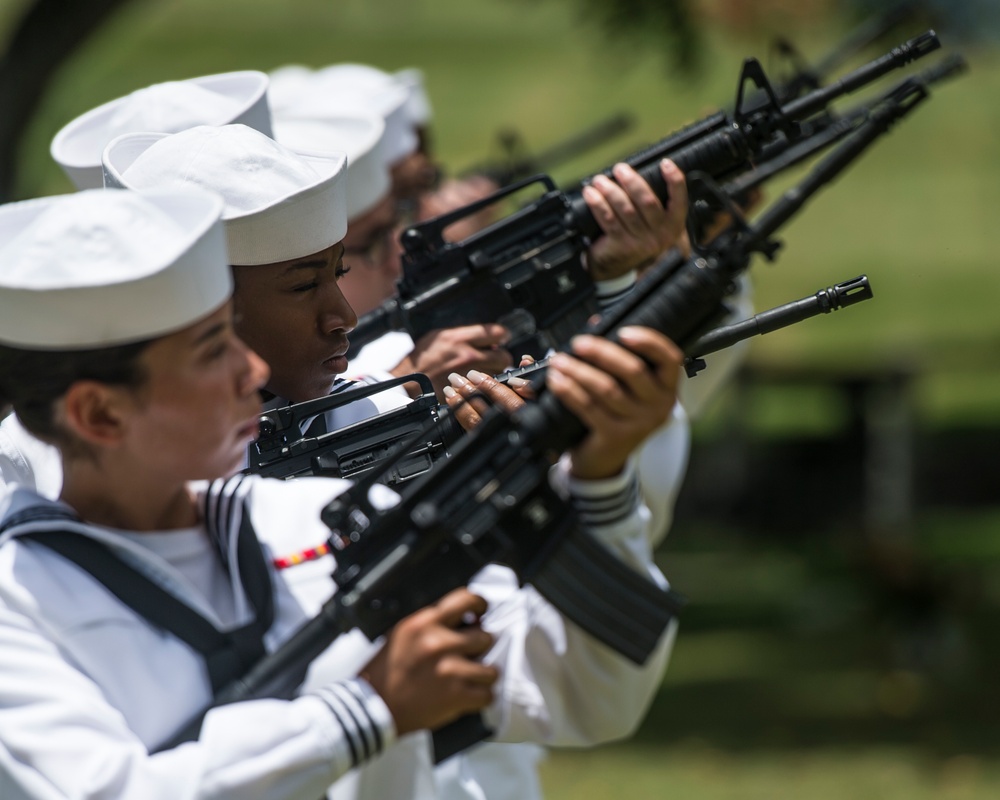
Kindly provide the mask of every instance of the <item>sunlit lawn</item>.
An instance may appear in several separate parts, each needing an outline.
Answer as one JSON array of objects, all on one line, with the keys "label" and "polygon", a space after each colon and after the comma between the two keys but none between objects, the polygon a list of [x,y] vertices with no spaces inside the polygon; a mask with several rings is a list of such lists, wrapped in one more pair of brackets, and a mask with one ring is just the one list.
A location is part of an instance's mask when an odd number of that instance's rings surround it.
[{"label": "sunlit lawn", "polygon": [[887,746],[829,748],[819,749],[756,750],[738,755],[694,742],[668,748],[624,747],[589,753],[583,759],[556,754],[543,767],[547,800],[619,800],[624,797],[646,800],[669,798],[673,800],[939,800],[985,800],[995,798],[1000,790],[1000,769],[994,761],[976,756],[960,755],[941,760],[921,756],[910,749]]}]

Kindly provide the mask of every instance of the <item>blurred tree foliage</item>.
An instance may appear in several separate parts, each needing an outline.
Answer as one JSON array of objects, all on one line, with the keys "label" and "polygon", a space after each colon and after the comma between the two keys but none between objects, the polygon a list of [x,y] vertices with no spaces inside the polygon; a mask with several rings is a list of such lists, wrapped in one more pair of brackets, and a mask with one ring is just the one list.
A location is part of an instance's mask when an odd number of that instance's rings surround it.
[{"label": "blurred tree foliage", "polygon": [[703,40],[707,31],[720,31],[734,38],[746,38],[756,40],[779,27],[785,30],[791,30],[829,19],[836,14],[849,12],[843,0],[704,0],[572,0],[579,8],[581,19],[603,31],[610,40],[631,47],[637,44],[662,49],[668,66],[688,72],[695,72],[702,66]]},{"label": "blurred tree foliage", "polygon": [[773,37],[779,32],[786,38],[797,33],[831,28],[846,30],[876,23],[878,19],[895,20],[895,24],[886,24],[872,41],[890,45],[900,40],[899,30],[904,30],[903,36],[930,28],[946,32],[952,43],[997,43],[1000,39],[1000,3],[995,0],[807,0],[635,0],[569,0],[577,5],[583,20],[603,30],[610,40],[632,46],[639,44],[662,49],[670,66],[691,72],[699,69],[703,37],[710,31],[722,32],[731,38],[756,41]]},{"label": "blurred tree foliage", "polygon": [[579,6],[582,18],[587,22],[595,25],[607,33],[609,37],[630,44],[637,39],[654,47],[665,47],[669,63],[684,70],[690,71],[697,68],[700,36],[694,10],[695,0],[616,0],[612,3],[605,0],[575,0]]}]

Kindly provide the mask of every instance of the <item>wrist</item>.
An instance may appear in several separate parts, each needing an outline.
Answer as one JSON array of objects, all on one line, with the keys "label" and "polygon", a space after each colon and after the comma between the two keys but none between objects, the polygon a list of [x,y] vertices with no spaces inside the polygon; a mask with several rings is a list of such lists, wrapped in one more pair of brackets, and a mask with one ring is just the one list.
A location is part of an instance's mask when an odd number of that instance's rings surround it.
[{"label": "wrist", "polygon": [[583,481],[600,481],[614,478],[621,475],[627,465],[630,451],[618,454],[610,453],[606,447],[598,454],[594,455],[571,453],[569,459],[569,474],[572,479]]}]

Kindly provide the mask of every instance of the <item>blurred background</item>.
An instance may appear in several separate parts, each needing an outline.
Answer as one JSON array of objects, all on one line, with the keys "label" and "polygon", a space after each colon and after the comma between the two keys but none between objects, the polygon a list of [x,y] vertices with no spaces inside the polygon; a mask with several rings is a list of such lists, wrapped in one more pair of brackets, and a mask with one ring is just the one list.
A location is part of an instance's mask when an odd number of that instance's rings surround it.
[{"label": "blurred background", "polygon": [[[933,26],[946,52],[963,52],[970,72],[933,88],[933,97],[819,196],[782,232],[783,248],[775,263],[756,262],[751,269],[758,311],[865,273],[876,299],[754,340],[744,369],[695,428],[691,464],[673,529],[658,554],[666,575],[689,599],[671,667],[647,720],[633,740],[591,752],[553,754],[544,770],[551,800],[613,798],[986,798],[1000,795],[1000,640],[1000,493],[996,492],[1000,421],[1000,270],[997,263],[1000,197],[1000,5],[993,0],[961,3],[923,0],[890,32],[839,62],[834,76]],[[779,43],[792,44],[802,65],[819,65],[864,21],[897,4],[870,0],[300,0],[2,0],[0,15],[0,197],[10,200],[72,190],[47,151],[60,126],[98,104],[156,82],[226,71],[354,61],[389,69],[422,68],[434,110],[433,145],[449,173],[509,152],[538,153],[622,111],[634,120],[629,131],[551,168],[557,182],[578,179],[712,111],[733,106],[742,59],[756,55],[776,80],[795,64],[778,56]],[[798,176],[794,174],[766,186],[771,200]]]}]

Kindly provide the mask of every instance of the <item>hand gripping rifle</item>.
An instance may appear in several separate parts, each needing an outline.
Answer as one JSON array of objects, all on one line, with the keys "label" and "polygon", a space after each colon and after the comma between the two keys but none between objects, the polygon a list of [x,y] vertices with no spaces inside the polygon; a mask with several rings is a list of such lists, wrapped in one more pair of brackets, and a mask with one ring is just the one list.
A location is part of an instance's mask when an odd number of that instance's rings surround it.
[{"label": "hand gripping rifle", "polygon": [[[311,475],[348,478],[356,478],[378,468],[381,482],[391,486],[402,483],[428,471],[439,459],[447,456],[449,444],[461,434],[451,417],[443,416],[429,379],[424,374],[413,374],[371,385],[365,384],[334,394],[268,411],[260,415],[260,435],[248,446],[248,466],[244,472],[285,479]],[[339,429],[314,435],[302,432],[302,424],[315,416],[411,381],[419,383],[422,393],[410,402]]]},{"label": "hand gripping rifle", "polygon": [[[261,697],[290,695],[307,666],[341,633],[357,627],[372,639],[384,633],[405,616],[463,585],[487,563],[505,563],[572,621],[626,657],[640,663],[648,656],[681,603],[673,592],[663,591],[609,555],[604,547],[575,525],[564,504],[547,485],[550,458],[579,442],[587,433],[582,424],[540,383],[537,402],[528,403],[510,416],[492,410],[437,468],[406,485],[396,506],[381,511],[373,507],[367,495],[376,478],[371,474],[331,502],[321,513],[337,553],[336,582],[339,588],[318,615],[217,697],[215,705]],[[719,315],[728,285],[757,251],[772,259],[780,246],[770,238],[822,187],[836,177],[874,141],[928,95],[918,84],[911,96],[885,104],[819,164],[802,183],[787,192],[751,225],[742,223],[688,260],[676,253],[649,272],[630,294],[587,330],[612,339],[623,325],[651,325],[684,347],[693,342]],[[482,738],[485,729],[460,721],[444,728],[467,736],[446,743],[453,752]],[[204,710],[171,743],[197,736]]]},{"label": "hand gripping rifle", "polygon": [[[402,236],[404,274],[397,286],[399,294],[362,318],[351,337],[353,350],[391,330],[407,330],[415,341],[431,330],[485,322],[500,322],[512,330],[510,350],[538,355],[576,333],[595,310],[594,286],[580,259],[589,243],[603,234],[579,191],[560,192],[548,176],[540,175],[515,184],[483,200],[407,229]],[[829,103],[940,47],[933,30],[909,41],[828,86],[781,105],[757,60],[749,58],[743,65],[734,114],[719,112],[628,158],[664,204],[669,199],[658,163],[669,155],[687,175],[699,171],[719,180],[747,169],[767,146],[798,139],[800,122],[823,110]],[[537,200],[459,243],[445,242],[442,231],[458,220],[535,183],[546,190]],[[746,88],[749,83],[758,87],[752,94]]]}]

